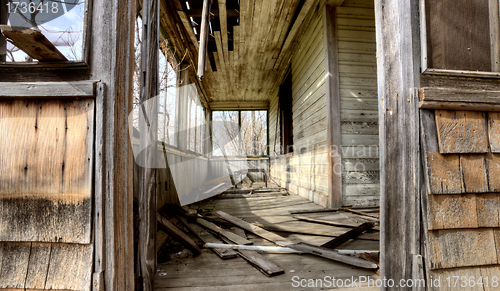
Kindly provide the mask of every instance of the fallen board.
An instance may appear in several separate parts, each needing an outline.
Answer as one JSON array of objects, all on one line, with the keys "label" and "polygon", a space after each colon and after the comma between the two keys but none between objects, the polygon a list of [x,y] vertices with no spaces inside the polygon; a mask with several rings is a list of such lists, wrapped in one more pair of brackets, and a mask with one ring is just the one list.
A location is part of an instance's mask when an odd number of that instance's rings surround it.
[{"label": "fallen board", "polygon": [[[238,254],[250,264],[268,277],[272,277],[277,275],[284,274],[284,270],[255,251],[249,250],[237,250]],[[220,238],[227,243],[231,242],[225,238]]]},{"label": "fallen board", "polygon": [[186,247],[192,252],[196,255],[201,253],[200,249],[197,245],[190,237],[180,230],[174,225],[169,221],[161,215],[157,214],[157,219],[161,229],[171,236]]},{"label": "fallen board", "polygon": [[293,242],[274,233],[268,231],[253,224],[247,222],[235,217],[228,214],[222,211],[215,211],[214,214],[232,223],[237,226],[255,234],[261,237],[274,243],[280,242],[293,244]]},{"label": "fallen board", "polygon": [[350,223],[346,223],[336,222],[332,220],[327,220],[318,218],[314,218],[306,216],[300,215],[293,215],[293,217],[297,219],[306,221],[311,222],[317,223],[330,225],[342,227],[350,227],[354,228],[359,226],[359,224]]},{"label": "fallen board", "polygon": [[355,228],[347,232],[342,235],[337,237],[330,241],[320,246],[322,247],[330,249],[334,249],[350,240],[355,238],[357,237],[365,231],[370,229],[374,227],[374,223],[366,222]]},{"label": "fallen board", "polygon": [[245,245],[249,245],[253,244],[252,242],[233,233],[221,228],[214,224],[201,218],[196,218],[196,222],[206,228],[209,229],[214,232],[221,236],[223,236],[233,242],[237,244]]},{"label": "fallen board", "polygon": [[[222,241],[221,241],[205,230],[201,227],[196,224],[188,222],[187,220],[179,216],[176,216],[184,225],[204,242],[207,243],[222,243]],[[233,250],[223,249],[212,249],[220,258],[224,259],[228,259],[237,257],[237,253]]]}]

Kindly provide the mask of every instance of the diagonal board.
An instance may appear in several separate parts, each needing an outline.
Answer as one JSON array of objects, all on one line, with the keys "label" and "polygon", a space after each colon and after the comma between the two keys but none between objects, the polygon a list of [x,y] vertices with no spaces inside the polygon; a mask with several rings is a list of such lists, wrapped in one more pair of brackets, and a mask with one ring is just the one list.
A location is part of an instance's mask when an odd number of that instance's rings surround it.
[{"label": "diagonal board", "polygon": [[[218,239],[216,238],[211,234],[198,225],[193,223],[188,222],[185,218],[178,216],[176,216],[182,223],[205,243],[223,243]],[[223,259],[228,259],[237,257],[237,253],[233,250],[225,249],[212,249],[217,255]]]},{"label": "diagonal board", "polygon": [[283,237],[252,224],[221,211],[215,211],[214,213],[218,216],[232,223],[237,226],[255,234],[265,239],[274,243],[283,242],[281,243],[291,244],[295,243]]},{"label": "diagonal board", "polygon": [[244,245],[249,245],[253,244],[252,242],[240,236],[221,228],[216,225],[201,218],[196,218],[196,222],[206,228],[224,237],[237,244]]},{"label": "diagonal board", "polygon": [[[255,251],[251,250],[237,250],[238,254],[250,264],[267,276],[270,277],[282,274],[284,273],[284,270]],[[221,239],[227,243],[231,241],[223,237]]]},{"label": "diagonal board", "polygon": [[348,241],[357,237],[365,231],[370,229],[374,227],[374,223],[370,222],[366,222],[355,228],[341,235],[326,243],[320,246],[322,247],[330,249],[334,249]]}]

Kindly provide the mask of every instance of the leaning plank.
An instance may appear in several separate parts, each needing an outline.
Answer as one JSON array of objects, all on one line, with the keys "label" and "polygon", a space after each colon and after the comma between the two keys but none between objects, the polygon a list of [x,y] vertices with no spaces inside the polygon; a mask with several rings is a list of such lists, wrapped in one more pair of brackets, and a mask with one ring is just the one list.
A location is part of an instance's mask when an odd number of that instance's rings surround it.
[{"label": "leaning plank", "polygon": [[59,97],[57,98],[94,97],[95,95],[95,81],[76,81],[72,82],[4,82],[0,83],[0,97],[11,97],[34,98],[52,98]]},{"label": "leaning plank", "polygon": [[197,218],[196,221],[197,223],[214,232],[227,238],[233,242],[240,245],[249,245],[253,244],[252,242],[248,240],[243,238],[240,236],[221,228],[214,224],[201,218]]},{"label": "leaning plank", "polygon": [[354,213],[360,215],[364,216],[368,216],[370,217],[379,219],[380,217],[380,215],[374,214],[369,213],[357,210],[350,208],[343,208],[342,210]]},{"label": "leaning plank", "polygon": [[[221,241],[205,230],[201,227],[196,224],[188,222],[185,218],[178,216],[176,217],[190,230],[204,242],[207,243],[222,243]],[[237,253],[236,252],[232,250],[222,249],[213,249],[213,250],[217,255],[223,259],[228,259],[237,257]]]},{"label": "leaning plank", "polygon": [[296,244],[288,245],[284,244],[284,246],[295,249],[302,252],[311,254],[315,255],[329,259],[358,267],[370,269],[374,269],[378,268],[378,265],[374,263],[361,259],[354,257],[344,255],[340,254],[336,251],[320,247],[313,246],[303,243]]},{"label": "leaning plank", "polygon": [[257,226],[230,215],[222,211],[215,211],[214,213],[220,217],[232,223],[237,226],[255,234],[261,237],[274,243],[282,242],[289,243],[293,243],[293,242],[276,234],[275,234]]},{"label": "leaning plank", "polygon": [[157,232],[156,241],[156,250],[157,256],[163,246],[166,242],[168,238],[168,235],[164,232],[160,230],[160,231]]},{"label": "leaning plank", "polygon": [[38,30],[20,27],[4,25],[0,25],[0,29],[3,35],[14,43],[14,45],[23,51],[31,57],[40,61],[67,61],[67,59],[45,36]]},{"label": "leaning plank", "polygon": [[348,241],[357,237],[365,231],[370,229],[373,228],[374,224],[375,223],[367,222],[339,236],[328,242],[327,242],[320,246],[326,248],[330,249],[334,249]]},{"label": "leaning plank", "polygon": [[265,253],[293,253],[300,254],[301,252],[297,250],[286,247],[261,246],[236,245],[232,244],[209,243],[207,243],[203,246],[206,248],[217,249],[225,249],[244,250],[257,251]]},{"label": "leaning plank", "polygon": [[157,219],[161,229],[163,230],[185,246],[196,255],[201,253],[201,250],[193,240],[169,221],[161,215],[157,214]]},{"label": "leaning plank", "polygon": [[[270,277],[282,274],[284,273],[284,270],[255,251],[253,250],[248,250],[238,249],[237,251],[239,255],[258,270],[267,276]],[[243,238],[247,236],[242,228],[235,228],[235,232],[241,234]],[[221,238],[227,243],[231,242],[225,238]]]},{"label": "leaning plank", "polygon": [[336,221],[310,217],[301,215],[293,215],[293,217],[297,219],[306,221],[311,222],[317,223],[330,225],[342,227],[352,227],[354,228],[359,226],[359,224],[346,223],[340,222],[336,222]]}]

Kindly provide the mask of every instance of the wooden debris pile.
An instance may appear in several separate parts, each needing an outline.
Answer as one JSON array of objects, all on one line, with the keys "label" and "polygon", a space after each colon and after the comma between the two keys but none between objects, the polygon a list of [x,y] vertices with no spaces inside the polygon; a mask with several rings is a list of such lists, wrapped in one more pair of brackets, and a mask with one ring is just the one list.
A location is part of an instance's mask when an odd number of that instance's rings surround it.
[{"label": "wooden debris pile", "polygon": [[[276,225],[251,223],[210,207],[200,208],[195,206],[191,208],[178,208],[172,219],[179,222],[201,241],[199,244],[163,216],[158,215],[158,224],[161,230],[183,245],[195,255],[201,254],[200,246],[210,249],[222,259],[230,259],[239,256],[264,274],[269,277],[283,274],[284,270],[274,263],[260,254],[261,253],[309,254],[358,267],[375,270],[378,274],[378,251],[355,250],[342,250],[337,248],[349,241],[356,238],[368,230],[378,229],[379,215],[375,213],[348,208],[333,210],[325,210],[325,212],[339,211],[338,213],[352,213],[356,219],[349,217],[352,222],[330,220],[317,218],[306,215],[323,211],[301,211],[291,212],[292,217],[298,220],[342,227],[348,227],[352,229],[319,246],[293,241],[274,232],[294,232],[294,229],[284,229]],[[254,246],[252,241],[247,238],[246,232],[251,233],[275,244],[275,246]],[[165,235],[159,233],[157,251],[165,241]],[[298,233],[311,234],[304,231]]]}]

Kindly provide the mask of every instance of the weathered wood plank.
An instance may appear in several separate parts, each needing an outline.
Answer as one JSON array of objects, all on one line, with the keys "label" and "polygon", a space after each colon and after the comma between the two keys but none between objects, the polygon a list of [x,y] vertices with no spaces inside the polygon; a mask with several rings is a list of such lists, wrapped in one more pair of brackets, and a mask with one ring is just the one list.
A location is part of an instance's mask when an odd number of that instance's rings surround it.
[{"label": "weathered wood plank", "polygon": [[[184,225],[204,242],[207,243],[222,243],[222,241],[216,238],[211,234],[196,224],[188,222],[187,220],[181,217],[177,217]],[[212,249],[220,258],[224,259],[228,259],[237,257],[237,253],[233,250],[223,249]]]},{"label": "weathered wood plank", "polygon": [[56,97],[65,98],[73,98],[77,97],[81,98],[86,97],[95,97],[95,81],[76,81],[74,82],[0,82],[0,97],[12,97],[35,98],[52,98]]},{"label": "weathered wood plank", "polygon": [[165,218],[159,214],[157,214],[157,220],[161,229],[171,236],[176,240],[182,244],[192,252],[196,255],[200,253],[201,251],[199,247],[197,245],[190,237],[180,230],[178,228]]},{"label": "weathered wood plank", "polygon": [[218,216],[230,222],[239,227],[255,234],[261,237],[274,243],[281,242],[290,243],[294,243],[289,240],[278,235],[261,228],[253,224],[252,224],[221,211],[215,211],[214,213]]},{"label": "weathered wood plank", "polygon": [[429,257],[429,266],[431,270],[447,268],[488,265],[495,264],[498,262],[494,237],[493,233],[493,229],[487,228],[481,229],[470,229],[458,231],[456,230],[445,230],[429,231],[429,239],[428,246],[430,251],[431,257]]},{"label": "weathered wood plank", "polygon": [[23,27],[19,27],[4,25],[0,25],[0,30],[3,35],[14,43],[14,45],[23,51],[31,57],[40,61],[67,61],[67,58],[38,30]]},{"label": "weathered wood plank", "polygon": [[488,192],[488,181],[486,164],[485,155],[471,154],[460,154],[460,168],[462,180],[462,193],[483,193]]},{"label": "weathered wood plank", "polygon": [[160,230],[161,231],[158,231],[156,238],[156,249],[157,257],[162,248],[165,244],[167,242],[168,236],[166,233]]},{"label": "weathered wood plank", "polygon": [[294,218],[305,221],[317,223],[330,225],[342,227],[350,227],[355,228],[359,226],[358,224],[346,222],[339,222],[332,220],[316,218],[306,216],[302,215],[293,215]]},{"label": "weathered wood plank", "polygon": [[427,168],[428,174],[428,181],[431,192],[428,194],[451,194],[462,193],[462,177],[460,169],[460,160],[459,155],[454,154],[452,155],[442,155],[437,153],[427,152],[428,162]]},{"label": "weathered wood plank", "polygon": [[226,230],[221,228],[216,225],[201,218],[197,218],[196,221],[197,223],[214,232],[225,237],[231,241],[237,244],[242,245],[248,245],[253,244],[252,242],[246,239],[242,239],[242,237]]},{"label": "weathered wood plank", "polygon": [[487,130],[487,126],[485,113],[468,111],[457,111],[437,110],[435,111],[440,153],[488,153]]},{"label": "weathered wood plank", "polygon": [[355,228],[339,236],[332,240],[321,245],[321,247],[327,248],[330,249],[334,249],[338,247],[348,241],[356,238],[365,231],[370,229],[374,227],[374,223],[366,222]]},{"label": "weathered wood plank", "polygon": [[[472,87],[466,87],[462,79],[450,79],[448,83],[442,84],[446,86],[451,86],[451,83],[456,84],[456,87],[427,87],[419,88],[419,94],[420,102],[436,102],[436,104],[443,103],[457,103],[464,104],[464,106],[475,106],[475,104],[490,104],[492,107],[500,101],[499,94],[500,90],[495,90],[499,88],[488,88],[488,85],[476,88]],[[437,86],[441,84],[431,83]]]},{"label": "weathered wood plank", "polygon": [[476,195],[476,201],[477,215],[478,227],[500,227],[499,213],[499,200],[498,193],[489,193],[487,194],[482,194]]},{"label": "weathered wood plank", "polygon": [[0,132],[3,137],[0,141],[0,198],[1,202],[0,207],[0,240],[7,241],[69,242],[82,243],[89,243],[91,234],[91,195],[93,156],[94,116],[94,100],[90,98],[75,100],[66,99],[48,100],[9,99],[0,102]]}]

